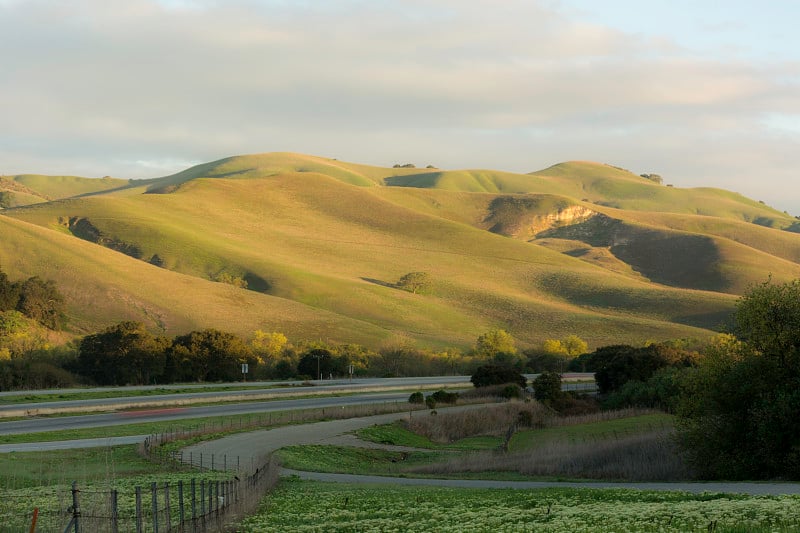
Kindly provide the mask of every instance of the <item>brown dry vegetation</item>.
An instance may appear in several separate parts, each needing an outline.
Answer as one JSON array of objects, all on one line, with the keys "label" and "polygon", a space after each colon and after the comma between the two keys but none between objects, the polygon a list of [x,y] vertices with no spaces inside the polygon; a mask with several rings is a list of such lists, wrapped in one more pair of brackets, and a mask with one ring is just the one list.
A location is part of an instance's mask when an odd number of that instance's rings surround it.
[{"label": "brown dry vegetation", "polygon": [[[509,472],[533,476],[642,481],[671,481],[691,479],[693,475],[679,455],[671,425],[649,424],[627,431],[610,430],[603,433],[577,431],[569,435],[548,435],[511,451],[479,451],[453,456],[443,461],[411,468],[409,472],[438,475],[449,475],[458,473]],[[538,429],[588,425],[654,414],[652,410],[626,409],[571,416],[560,416],[548,407],[534,401],[506,403],[473,410],[429,416],[413,417],[407,424],[406,428],[437,443],[446,443],[480,435],[506,436],[506,444],[516,430],[533,429],[532,434],[536,434]]]},{"label": "brown dry vegetation", "polygon": [[675,481],[692,479],[692,473],[680,458],[674,439],[673,430],[658,429],[647,433],[624,436],[618,438],[580,441],[556,440],[530,450],[509,453],[495,452],[477,452],[452,458],[444,462],[416,467],[410,470],[416,473],[443,475],[471,472],[516,472],[524,475],[575,478],[639,481]]}]

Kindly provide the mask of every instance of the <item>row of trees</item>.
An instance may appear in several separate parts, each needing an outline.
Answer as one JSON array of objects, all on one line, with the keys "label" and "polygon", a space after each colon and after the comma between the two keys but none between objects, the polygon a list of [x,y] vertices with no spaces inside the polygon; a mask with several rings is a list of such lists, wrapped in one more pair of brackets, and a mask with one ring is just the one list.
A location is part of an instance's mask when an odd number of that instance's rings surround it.
[{"label": "row of trees", "polygon": [[[74,374],[74,381],[104,385],[130,385],[201,381],[233,381],[242,379],[241,364],[248,364],[248,379],[311,379],[348,376],[352,367],[354,376],[404,376],[470,374],[481,364],[492,363],[509,365],[519,372],[538,371],[532,366],[541,362],[543,349],[518,351],[512,336],[503,330],[492,330],[478,337],[473,349],[465,352],[455,349],[432,351],[405,345],[388,346],[375,350],[352,344],[331,344],[320,342],[303,342],[292,344],[283,333],[257,331],[249,341],[230,333],[208,328],[172,338],[151,334],[143,324],[129,321],[116,324],[98,333],[86,336],[69,348],[59,349],[59,358],[52,367]],[[15,364],[0,369],[7,377],[0,381],[1,388],[26,388],[23,360],[34,358],[41,362],[46,360],[47,344],[40,332],[15,310],[0,314],[0,359],[13,359]],[[563,353],[550,355],[561,359]],[[39,380],[31,374],[30,381]]]}]

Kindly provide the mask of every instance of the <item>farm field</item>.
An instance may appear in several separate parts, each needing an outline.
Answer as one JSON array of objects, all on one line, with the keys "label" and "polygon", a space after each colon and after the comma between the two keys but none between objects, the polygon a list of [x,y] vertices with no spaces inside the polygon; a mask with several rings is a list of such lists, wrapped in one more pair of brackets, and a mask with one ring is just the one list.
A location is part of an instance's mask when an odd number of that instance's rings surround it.
[{"label": "farm field", "polygon": [[762,531],[779,532],[800,531],[800,517],[796,512],[800,496],[762,497],[605,489],[549,489],[541,490],[432,488],[341,484],[286,479],[265,501],[259,512],[243,521],[238,531],[245,533],[289,531],[301,532],[330,531],[488,532],[493,531],[604,532],[610,533],[711,531],[726,532]]}]

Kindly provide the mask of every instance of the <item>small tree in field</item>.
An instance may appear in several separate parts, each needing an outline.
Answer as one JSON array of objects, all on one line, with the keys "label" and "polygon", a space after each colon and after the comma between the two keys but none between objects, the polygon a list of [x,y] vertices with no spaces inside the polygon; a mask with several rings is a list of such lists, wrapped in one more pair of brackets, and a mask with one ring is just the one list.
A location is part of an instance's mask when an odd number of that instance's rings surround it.
[{"label": "small tree in field", "polygon": [[420,272],[411,272],[404,275],[400,278],[396,284],[396,287],[416,294],[425,291],[430,285],[430,277],[428,273],[419,271]]}]

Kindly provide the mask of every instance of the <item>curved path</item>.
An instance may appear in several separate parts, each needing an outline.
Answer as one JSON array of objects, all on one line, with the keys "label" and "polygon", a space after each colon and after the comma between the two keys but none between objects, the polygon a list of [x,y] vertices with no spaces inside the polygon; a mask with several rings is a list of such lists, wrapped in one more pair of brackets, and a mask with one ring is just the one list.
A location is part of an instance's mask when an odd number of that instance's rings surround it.
[{"label": "curved path", "polygon": [[[385,424],[402,419],[408,419],[409,413],[390,414],[314,423],[232,435],[218,440],[202,442],[183,450],[185,460],[190,453],[197,465],[200,453],[207,459],[213,454],[217,457],[215,465],[222,466],[222,456],[228,465],[249,464],[264,455],[286,446],[314,444],[331,445],[350,445],[405,450],[410,448],[392,447],[360,440],[348,434],[357,429],[377,424]],[[800,494],[800,483],[738,483],[716,482],[703,483],[693,482],[664,483],[642,482],[559,482],[413,478],[307,472],[284,469],[284,475],[296,475],[303,479],[353,483],[419,485],[448,487],[532,489],[560,487],[585,488],[607,488],[668,491],[737,493],[755,495],[773,495]],[[468,405],[437,410],[441,412],[481,407]],[[426,411],[417,411],[410,416],[428,416]]]}]

